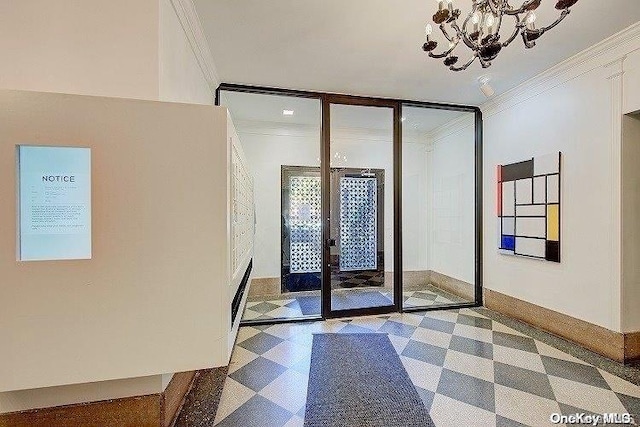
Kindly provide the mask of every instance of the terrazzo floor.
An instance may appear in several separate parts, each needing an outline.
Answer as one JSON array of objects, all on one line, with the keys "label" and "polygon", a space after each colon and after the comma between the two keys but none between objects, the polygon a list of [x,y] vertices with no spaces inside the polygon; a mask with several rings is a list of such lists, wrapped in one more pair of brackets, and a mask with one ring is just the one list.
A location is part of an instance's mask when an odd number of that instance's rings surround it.
[{"label": "terrazzo floor", "polygon": [[640,414],[640,370],[615,363],[563,340],[482,308],[387,315],[313,322],[241,327],[215,417],[210,416],[216,426],[303,426],[313,333],[383,333],[388,335],[423,402],[438,427],[479,426],[551,426],[551,414],[601,413]]}]

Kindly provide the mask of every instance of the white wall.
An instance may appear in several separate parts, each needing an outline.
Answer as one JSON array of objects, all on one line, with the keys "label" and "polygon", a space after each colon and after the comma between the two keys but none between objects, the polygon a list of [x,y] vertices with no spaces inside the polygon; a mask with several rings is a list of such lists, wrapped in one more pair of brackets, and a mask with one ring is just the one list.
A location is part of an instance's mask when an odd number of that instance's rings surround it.
[{"label": "white wall", "polygon": [[[227,181],[227,158],[219,154],[226,151],[227,120],[225,108],[109,98],[7,91],[0,93],[0,173],[0,200],[0,227],[6,231],[0,243],[0,341],[7,350],[0,353],[0,392],[156,375],[224,365],[227,360],[227,341],[230,328],[227,267],[228,185],[211,185]],[[16,262],[15,253],[15,145],[22,143],[92,147],[92,235],[93,259],[84,261]]]},{"label": "white wall", "polygon": [[426,137],[413,135],[409,137],[409,133],[403,128],[402,163],[402,173],[403,177],[402,188],[402,203],[403,231],[402,235],[403,245],[403,250],[402,254],[404,271],[425,271],[429,269],[428,262],[428,214],[429,210],[428,183],[427,179],[429,167],[428,160],[428,149]]},{"label": "white wall", "polygon": [[638,111],[640,111],[640,50],[636,50],[629,53],[624,61],[624,93],[623,95],[624,99],[623,112],[626,114]]},{"label": "white wall", "polygon": [[[255,180],[256,218],[256,235],[254,265],[254,277],[280,277],[281,205],[281,165],[319,166],[320,148],[320,130],[306,127],[283,127],[245,122],[237,123],[239,136]],[[347,161],[335,165],[347,167],[369,167],[385,170],[385,271],[393,271],[393,158],[391,141],[375,132],[341,129],[332,136],[332,154],[338,152],[347,157]],[[423,189],[425,156],[425,145],[412,142],[402,145],[407,159],[404,163],[403,173],[421,180],[415,187]],[[406,265],[408,269],[425,269],[426,245],[420,236],[405,240]],[[405,200],[405,209],[409,218],[418,217],[425,205],[424,190]]]},{"label": "white wall", "polygon": [[623,239],[622,243],[623,265],[622,290],[622,332],[629,332],[640,331],[640,183],[640,116],[625,116],[623,120],[623,140],[622,151],[623,155],[622,172],[622,212],[623,218],[622,231]]},{"label": "white wall", "polygon": [[169,101],[212,105],[214,100],[213,93],[214,89],[210,87],[191,45],[187,37],[171,0],[159,0],[159,99],[163,101]]},{"label": "white wall", "polygon": [[426,218],[430,223],[428,236],[429,254],[428,264],[430,269],[437,272],[471,284],[475,284],[475,137],[474,114],[470,113],[459,119],[455,120],[448,125],[437,129],[432,136],[432,145],[428,153],[429,159],[429,166],[427,178],[430,198]]},{"label": "white wall", "polygon": [[[484,121],[484,287],[614,330],[620,330],[619,290],[613,276],[612,266],[616,261],[612,252],[612,206],[616,204],[611,190],[616,169],[611,149],[611,96],[607,70],[599,67],[519,103],[505,110],[486,115]],[[496,191],[496,165],[515,162],[558,151],[562,152],[563,158],[561,182],[561,264],[497,254]]]},{"label": "white wall", "polygon": [[215,81],[208,81],[201,65],[203,56],[209,53],[199,50],[200,62],[182,25],[197,34],[198,26],[193,24],[194,15],[182,13],[181,20],[192,19],[188,24],[180,21],[173,3],[182,4],[185,11],[193,13],[186,0],[115,0],[111,1],[91,0],[67,0],[61,1],[35,0],[7,1],[0,2],[0,88],[132,98],[203,104],[212,104]]},{"label": "white wall", "polygon": [[[203,104],[213,104],[212,87],[218,84],[213,63],[194,7],[190,0],[154,0],[126,1],[68,0],[52,2],[44,0],[0,1],[0,88],[146,99]],[[119,380],[75,386],[38,389],[16,395],[9,393],[0,393],[0,412],[118,397],[155,392],[147,388],[149,377],[143,377],[137,384],[135,379]],[[170,372],[162,377],[164,386],[172,377]],[[50,393],[55,393],[60,399],[52,401]]]},{"label": "white wall", "polygon": [[158,0],[115,0],[111,1],[93,0],[67,0],[61,1],[39,0],[3,0],[0,4],[0,88],[150,99],[158,99]]}]

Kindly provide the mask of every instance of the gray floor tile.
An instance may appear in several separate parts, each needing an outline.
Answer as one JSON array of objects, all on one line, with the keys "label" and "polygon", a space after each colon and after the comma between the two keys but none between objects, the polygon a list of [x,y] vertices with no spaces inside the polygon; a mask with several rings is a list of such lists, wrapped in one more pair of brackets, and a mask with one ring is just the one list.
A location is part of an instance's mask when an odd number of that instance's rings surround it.
[{"label": "gray floor tile", "polygon": [[560,409],[562,415],[570,415],[583,413],[591,415],[593,415],[593,412],[587,410],[562,403],[558,402]]},{"label": "gray floor tile", "polygon": [[510,419],[497,415],[496,420],[496,427],[531,427],[526,425]]},{"label": "gray floor tile", "polygon": [[495,383],[522,391],[555,401],[555,396],[547,375],[537,372],[498,362],[494,362],[494,378]]},{"label": "gray floor tile", "polygon": [[491,412],[495,412],[495,391],[493,383],[474,377],[449,370],[445,368],[442,372],[438,386],[437,393]]},{"label": "gray floor tile", "polygon": [[216,425],[222,427],[267,427],[280,427],[286,424],[293,414],[265,398],[259,395],[256,395]]},{"label": "gray floor tile", "polygon": [[416,389],[427,410],[430,410],[432,405],[435,394],[434,392],[418,387],[416,387]]},{"label": "gray floor tile", "polygon": [[491,344],[467,338],[458,336],[453,336],[450,343],[449,348],[458,351],[468,354],[493,360],[493,349]]},{"label": "gray floor tile", "polygon": [[424,292],[422,292],[418,291],[413,294],[412,297],[422,299],[428,300],[432,301],[436,299],[438,295],[434,293]]},{"label": "gray floor tile", "polygon": [[630,396],[619,393],[616,393],[616,395],[620,400],[623,405],[629,413],[636,415],[636,422],[640,423],[640,399]]},{"label": "gray floor tile", "polygon": [[547,373],[547,374],[591,385],[599,388],[610,389],[610,387],[597,369],[592,366],[558,359],[546,356],[541,356],[541,359]]},{"label": "gray floor tile", "polygon": [[494,331],[493,334],[493,343],[496,345],[500,345],[505,347],[509,347],[533,353],[538,353],[538,350],[534,340],[531,338],[502,332]]},{"label": "gray floor tile", "polygon": [[259,357],[229,375],[231,378],[254,391],[258,392],[282,374],[287,368],[279,364],[262,357]]},{"label": "gray floor tile", "polygon": [[260,313],[264,314],[275,309],[279,308],[279,306],[275,304],[268,302],[265,301],[258,304],[254,306],[250,307],[250,310]]},{"label": "gray floor tile", "polygon": [[447,350],[443,348],[412,340],[410,340],[402,352],[402,355],[408,357],[428,363],[439,367],[443,366],[446,356]]},{"label": "gray floor tile", "polygon": [[286,307],[294,309],[301,310],[300,304],[299,303],[297,299],[285,305]]},{"label": "gray floor tile", "polygon": [[238,344],[239,346],[256,354],[262,354],[274,347],[284,340],[264,332],[262,332]]},{"label": "gray floor tile", "polygon": [[346,324],[348,325],[338,331],[338,333],[342,334],[349,333],[375,333],[375,331],[359,326],[351,324]]},{"label": "gray floor tile", "polygon": [[419,326],[419,327],[438,331],[447,333],[452,334],[455,328],[455,323],[449,322],[442,320],[437,319],[430,317],[424,317]]},{"label": "gray floor tile", "polygon": [[457,321],[459,323],[470,326],[491,330],[494,322],[490,319],[482,318],[476,316],[472,316],[463,314],[459,314]]},{"label": "gray floor tile", "polygon": [[411,337],[416,328],[417,327],[389,320],[383,324],[379,331],[388,333],[393,335],[400,336],[407,338]]}]

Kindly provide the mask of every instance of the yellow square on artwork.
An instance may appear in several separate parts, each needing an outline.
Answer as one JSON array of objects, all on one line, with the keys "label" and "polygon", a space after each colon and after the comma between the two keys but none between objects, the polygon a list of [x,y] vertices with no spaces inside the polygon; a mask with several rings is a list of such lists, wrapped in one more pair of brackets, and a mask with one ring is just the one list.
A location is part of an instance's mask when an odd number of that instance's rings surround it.
[{"label": "yellow square on artwork", "polygon": [[547,240],[552,241],[559,241],[559,205],[556,204],[552,205],[547,205]]}]

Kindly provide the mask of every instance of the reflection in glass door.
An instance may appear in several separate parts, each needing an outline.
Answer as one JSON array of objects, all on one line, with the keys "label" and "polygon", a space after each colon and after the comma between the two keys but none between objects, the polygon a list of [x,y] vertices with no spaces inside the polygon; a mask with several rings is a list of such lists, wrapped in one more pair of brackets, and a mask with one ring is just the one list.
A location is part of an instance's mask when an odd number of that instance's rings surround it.
[{"label": "reflection in glass door", "polygon": [[329,186],[328,203],[328,226],[325,245],[329,271],[324,274],[329,277],[324,288],[327,315],[343,315],[392,311],[396,306],[393,275],[394,213],[393,181],[394,173],[394,106],[351,105],[331,102],[328,109],[330,125],[328,152],[331,161],[328,173]]}]

